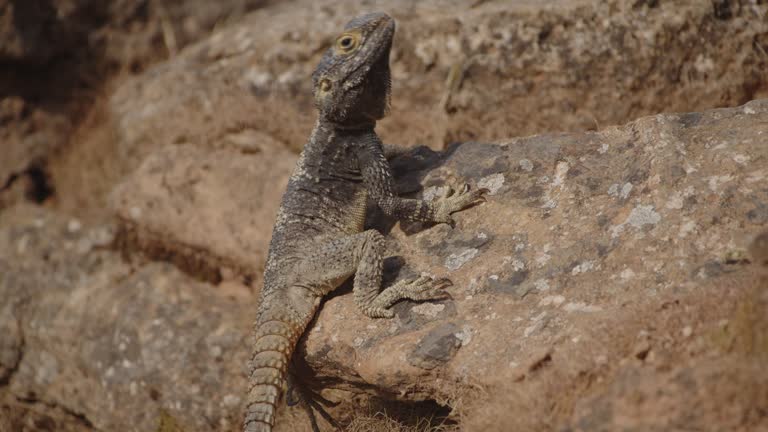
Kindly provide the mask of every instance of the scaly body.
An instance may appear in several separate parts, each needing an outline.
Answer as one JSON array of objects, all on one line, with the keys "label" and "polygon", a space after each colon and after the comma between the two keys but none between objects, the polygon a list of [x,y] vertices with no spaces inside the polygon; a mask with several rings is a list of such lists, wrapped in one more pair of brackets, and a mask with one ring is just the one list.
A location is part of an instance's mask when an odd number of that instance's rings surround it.
[{"label": "scaly body", "polygon": [[315,99],[319,112],[318,121],[290,179],[277,218],[270,246],[261,298],[255,324],[256,340],[250,364],[250,381],[244,430],[248,432],[271,431],[277,404],[285,386],[290,359],[297,342],[314,316],[323,297],[354,275],[353,296],[361,311],[371,318],[393,317],[390,307],[400,299],[425,300],[442,298],[448,281],[422,277],[409,281],[403,281],[381,290],[382,264],[384,256],[384,239],[377,230],[363,230],[367,199],[372,199],[387,213],[400,218],[425,221],[451,222],[451,213],[465,208],[482,197],[483,190],[470,190],[466,185],[456,193],[450,193],[432,202],[400,198],[395,195],[391,172],[374,127],[388,109],[390,84],[389,53],[394,33],[394,20],[384,13],[373,13],[354,18],[325,54],[313,77]]}]

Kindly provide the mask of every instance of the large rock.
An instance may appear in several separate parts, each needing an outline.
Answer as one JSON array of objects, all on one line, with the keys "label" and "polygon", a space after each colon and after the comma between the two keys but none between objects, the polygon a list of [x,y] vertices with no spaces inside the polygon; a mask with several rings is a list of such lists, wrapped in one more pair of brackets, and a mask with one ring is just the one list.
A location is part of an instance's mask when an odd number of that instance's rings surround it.
[{"label": "large rock", "polygon": [[[457,227],[402,224],[398,227],[380,219],[376,226],[388,232],[393,251],[402,256],[405,266],[399,270],[398,279],[424,272],[453,279],[452,300],[434,303],[396,305],[398,317],[391,321],[374,321],[361,316],[351,296],[337,296],[327,301],[306,340],[305,355],[320,381],[334,376],[359,386],[371,386],[397,399],[461,401],[461,388],[498,388],[504,383],[552,379],[553,374],[573,388],[573,400],[561,402],[569,409],[587,390],[590,375],[610,376],[628,360],[648,359],[652,368],[637,373],[659,379],[642,391],[651,394],[679,374],[703,382],[694,396],[669,388],[670,399],[692,397],[706,401],[713,387],[705,383],[710,373],[727,383],[732,378],[760,396],[730,401],[720,408],[746,414],[768,400],[758,383],[750,379],[758,359],[765,360],[768,348],[762,335],[744,358],[723,359],[734,367],[726,374],[689,358],[729,351],[712,336],[726,326],[731,332],[762,333],[768,330],[768,285],[735,263],[749,241],[768,225],[768,153],[764,138],[768,132],[768,99],[738,107],[698,113],[657,115],[593,133],[544,135],[510,140],[501,144],[468,143],[451,147],[443,155],[420,149],[414,159],[397,159],[394,168],[408,184],[417,179],[425,189],[420,196],[433,196],[448,179],[462,179],[490,189],[489,202],[456,215]],[[606,423],[603,407],[583,430],[630,430],[632,423]],[[669,414],[669,426],[684,421],[694,405],[681,404]],[[631,398],[621,383],[603,398]],[[630,409],[629,401],[610,405],[611,410]],[[653,367],[676,369],[672,374],[654,373]],[[736,305],[753,311],[739,319]],[[557,423],[568,424],[575,420],[563,416]],[[695,371],[678,370],[676,361]],[[552,421],[551,410],[543,417]]]},{"label": "large rock", "polygon": [[[473,136],[479,141],[450,146],[444,154],[422,148],[394,161],[401,191],[431,198],[448,179],[490,188],[489,202],[456,215],[457,227],[397,223],[374,211],[369,222],[387,235],[389,250],[403,258],[386,260],[386,283],[423,272],[452,278],[451,301],[397,304],[397,318],[386,321],[363,318],[344,289],[329,299],[299,349],[307,382],[343,404],[333,412],[343,420],[383,408],[402,421],[408,413],[446,415],[466,430],[663,430],[678,428],[755,431],[765,427],[768,298],[765,285],[740,251],[768,222],[767,101],[755,101],[738,108],[646,117],[621,127],[602,127],[648,113],[737,104],[766,93],[766,4],[746,1],[595,1],[580,0],[415,4],[398,0],[385,5],[400,22],[393,60],[395,82],[393,114],[380,128],[385,141],[434,147]],[[47,184],[46,169],[51,168],[58,208],[96,208],[116,181],[126,181],[112,196],[120,227],[71,220],[39,208],[13,207],[0,215],[0,430],[232,430],[239,424],[254,296],[235,276],[260,274],[273,213],[290,167],[313,122],[309,74],[322,50],[348,18],[362,10],[358,2],[299,2],[273,4],[237,23],[224,23],[212,36],[127,83],[110,96],[105,113],[87,115],[65,149],[82,107],[81,79],[95,69],[70,63],[51,81],[38,63],[57,56],[43,43],[19,46],[17,15],[3,15],[0,57],[25,66],[2,71],[1,137],[0,208]],[[84,24],[75,33],[104,48],[105,61],[139,70],[151,56],[179,47],[226,17],[230,6],[195,1],[148,11],[135,2],[107,2],[30,2],[72,6],[56,15]],[[179,266],[126,258],[109,248],[116,230],[124,252],[143,251]],[[45,43],[49,13],[42,9],[37,21],[23,31]],[[541,135],[489,144],[491,140],[548,129],[600,131]],[[86,5],[98,5],[98,14],[115,18],[92,34]],[[298,431],[302,413],[279,427]],[[258,6],[247,0],[232,0],[236,11]],[[384,2],[365,2],[365,9],[385,7]]]},{"label": "large rock", "polygon": [[[506,415],[516,418],[521,430],[556,430],[567,425],[575,430],[630,430],[634,427],[656,430],[682,424],[701,406],[712,407],[713,413],[696,424],[736,430],[766,425],[766,418],[754,414],[767,400],[765,371],[758,365],[768,357],[765,333],[768,328],[768,285],[747,265],[746,245],[768,225],[768,158],[763,137],[768,133],[768,99],[733,108],[682,114],[661,114],[597,132],[552,134],[512,139],[499,144],[473,142],[452,146],[441,154],[423,147],[392,161],[400,190],[431,199],[449,181],[467,181],[490,190],[488,202],[457,214],[457,227],[395,222],[374,210],[368,223],[386,233],[390,252],[402,258],[386,260],[386,282],[423,273],[452,278],[451,300],[418,304],[403,302],[395,306],[397,317],[391,321],[364,318],[345,291],[327,300],[299,350],[309,369],[308,381],[327,391],[327,397],[349,400],[343,391],[429,407],[443,413],[438,402],[455,407],[453,416],[470,430],[507,430],[508,423],[495,420]],[[187,222],[204,209],[237,206],[213,194],[175,194],[177,213],[163,213],[179,244],[199,237],[196,226]],[[237,259],[230,249],[204,252],[198,258],[216,269],[222,258]],[[204,179],[196,171],[186,176],[208,184],[225,184],[226,169],[211,169]],[[216,230],[226,238],[227,226],[250,226],[249,213],[228,213],[226,224]],[[140,206],[143,191],[163,189],[162,176],[150,176],[133,197]],[[632,402],[636,394],[651,395],[661,392],[670,400],[639,406]],[[238,166],[240,154],[211,152],[222,167]],[[254,251],[262,244],[243,235],[237,247]],[[188,162],[167,160],[171,173]],[[339,413],[343,417],[355,411],[347,404]],[[644,412],[665,411],[665,417],[647,416]],[[131,222],[134,229],[143,229],[141,217]],[[712,394],[714,388],[724,388],[723,398]],[[749,397],[729,397],[742,389]],[[730,411],[744,421],[733,423]],[[634,394],[637,381],[647,383]],[[121,207],[133,206],[130,198]]]},{"label": "large rock", "polygon": [[[697,113],[656,115],[597,132],[542,135],[515,139],[498,144],[470,142],[436,153],[423,147],[392,161],[401,191],[430,198],[449,180],[467,181],[490,190],[488,202],[456,215],[456,228],[396,222],[374,211],[368,223],[387,234],[389,250],[402,258],[386,260],[386,283],[424,272],[453,279],[450,300],[417,304],[401,302],[392,321],[364,318],[343,288],[326,302],[299,349],[305,381],[331,398],[345,402],[333,411],[342,421],[398,402],[390,414],[405,421],[404,411],[445,416],[466,430],[611,430],[665,430],[690,426],[707,430],[759,430],[766,427],[768,339],[768,283],[759,276],[742,249],[768,225],[768,158],[763,139],[768,133],[768,100],[760,100],[739,107]],[[215,286],[190,278],[169,264],[127,260],[110,249],[116,229],[109,225],[88,225],[33,207],[13,207],[0,213],[0,329],[0,427],[11,430],[232,430],[239,423],[254,299],[249,289],[232,277]],[[266,218],[265,210],[245,205],[247,190],[273,208],[280,197],[265,173],[284,173],[272,145],[259,148],[259,139],[244,131],[240,138],[210,150],[194,146],[170,146],[159,150],[115,195],[119,211],[128,211],[120,223],[134,231],[165,235],[167,253],[182,256],[193,244],[205,268],[250,272],[263,259],[266,224],[257,236],[254,213]],[[307,428],[302,413],[281,412],[280,427],[290,431]],[[129,250],[157,243],[124,243]],[[235,239],[239,227],[247,233]]]},{"label": "large rock", "polygon": [[385,140],[405,144],[425,144],[437,149],[453,141],[471,139],[492,140],[546,131],[594,129],[663,111],[692,111],[714,106],[736,105],[767,94],[765,49],[768,43],[767,5],[732,1],[663,2],[628,0],[595,1],[561,0],[554,2],[427,2],[299,1],[269,5],[181,52],[177,57],[122,85],[111,97],[110,108],[115,117],[121,155],[128,156],[136,166],[154,147],[180,141],[205,145],[206,137],[242,122],[296,150],[302,146],[313,121],[310,75],[322,52],[350,17],[368,9],[386,9],[399,21],[392,59],[394,91],[392,116],[380,124]]}]

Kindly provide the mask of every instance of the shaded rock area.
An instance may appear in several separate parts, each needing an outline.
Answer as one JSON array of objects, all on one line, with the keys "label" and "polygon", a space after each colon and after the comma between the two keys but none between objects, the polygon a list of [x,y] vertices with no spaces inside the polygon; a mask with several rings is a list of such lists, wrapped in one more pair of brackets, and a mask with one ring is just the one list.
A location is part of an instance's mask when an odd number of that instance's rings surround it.
[{"label": "shaded rock area", "polygon": [[[106,1],[97,0],[1,0],[0,5],[0,140],[3,144],[3,157],[0,166],[0,209],[25,197],[40,202],[52,196],[55,189],[70,197],[71,207],[77,209],[83,201],[95,205],[89,198],[79,198],[67,191],[85,186],[103,196],[107,192],[93,183],[114,181],[114,177],[99,172],[80,178],[82,170],[67,171],[68,164],[85,160],[103,164],[103,154],[111,154],[110,134],[104,134],[102,123],[109,119],[103,113],[104,99],[122,79],[140,73],[151,64],[174,56],[185,46],[207,35],[216,25],[220,26],[266,4],[263,0],[190,1],[174,2],[151,0]],[[81,148],[81,153],[71,156],[73,146]],[[112,166],[121,166],[112,160]]]},{"label": "shaded rock area", "polygon": [[[308,74],[345,21],[362,10],[387,9],[399,22],[393,54],[393,113],[377,128],[385,142],[415,147],[391,160],[401,194],[432,200],[448,183],[465,181],[490,190],[487,202],[455,215],[457,226],[397,222],[371,206],[367,224],[384,232],[390,257],[385,261],[385,284],[424,273],[453,280],[447,301],[396,304],[393,320],[370,320],[357,311],[346,285],[326,300],[315,323],[299,345],[296,367],[308,387],[341,404],[329,411],[351,431],[397,430],[406,426],[474,431],[626,431],[707,430],[757,431],[768,429],[768,238],[747,247],[768,225],[768,7],[757,0],[670,1],[617,0],[370,2],[168,1],[0,0],[0,309],[0,431],[238,431],[251,326],[270,233],[283,188],[315,119]],[[303,411],[280,406],[277,431],[310,431]]]}]

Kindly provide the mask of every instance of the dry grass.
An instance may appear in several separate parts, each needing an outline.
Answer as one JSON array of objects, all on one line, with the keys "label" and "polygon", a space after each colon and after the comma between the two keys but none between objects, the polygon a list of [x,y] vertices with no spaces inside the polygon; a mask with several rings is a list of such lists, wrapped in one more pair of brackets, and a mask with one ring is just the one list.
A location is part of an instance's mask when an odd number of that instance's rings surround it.
[{"label": "dry grass", "polygon": [[454,425],[434,425],[432,419],[428,418],[423,418],[417,421],[415,425],[406,425],[391,417],[385,413],[379,412],[379,413],[356,416],[344,429],[345,432],[454,432],[460,429]]}]

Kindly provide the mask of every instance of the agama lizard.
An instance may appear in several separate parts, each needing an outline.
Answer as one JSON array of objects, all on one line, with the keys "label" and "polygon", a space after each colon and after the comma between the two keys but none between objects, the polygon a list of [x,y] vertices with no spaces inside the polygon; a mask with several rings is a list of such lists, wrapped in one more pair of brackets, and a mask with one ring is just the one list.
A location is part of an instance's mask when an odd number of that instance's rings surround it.
[{"label": "agama lizard", "polygon": [[455,192],[450,188],[444,196],[432,201],[396,197],[390,166],[384,156],[383,145],[374,130],[377,121],[384,117],[389,108],[390,82],[389,56],[395,30],[395,21],[385,13],[370,13],[352,19],[324,55],[312,76],[314,96],[319,115],[313,131],[302,152],[284,193],[271,240],[255,327],[255,346],[250,362],[250,383],[244,427],[245,432],[270,432],[274,424],[276,405],[285,387],[290,359],[297,342],[316,313],[322,298],[354,275],[353,298],[364,314],[373,318],[391,318],[395,314],[388,308],[401,299],[421,301],[446,297],[444,289],[451,281],[423,276],[398,283],[381,290],[382,270],[385,248],[383,235],[374,229],[364,230],[367,199],[371,198],[384,212],[397,218],[440,223],[453,223],[451,214],[467,207],[483,198],[484,189],[471,189],[466,184]]}]

